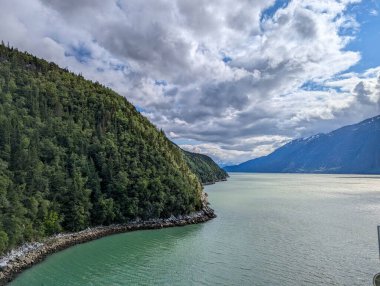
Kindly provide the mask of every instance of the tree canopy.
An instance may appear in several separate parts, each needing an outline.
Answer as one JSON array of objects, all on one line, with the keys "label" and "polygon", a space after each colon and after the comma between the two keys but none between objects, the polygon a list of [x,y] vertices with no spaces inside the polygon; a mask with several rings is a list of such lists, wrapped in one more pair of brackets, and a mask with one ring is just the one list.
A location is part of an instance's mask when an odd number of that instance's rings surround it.
[{"label": "tree canopy", "polygon": [[182,151],[165,137],[164,132],[160,131],[143,116],[123,97],[98,83],[94,83],[46,61],[0,44],[0,253],[19,244],[62,231],[76,231],[95,225],[127,222],[137,218],[168,217],[172,215],[184,214],[200,209],[202,187],[197,177],[190,169]]},{"label": "tree canopy", "polygon": [[211,184],[219,181],[226,180],[228,176],[227,172],[219,167],[211,158],[206,155],[197,153],[187,152],[189,151],[184,151],[185,155],[185,159],[187,162],[192,172],[197,175],[200,181],[204,184]]}]

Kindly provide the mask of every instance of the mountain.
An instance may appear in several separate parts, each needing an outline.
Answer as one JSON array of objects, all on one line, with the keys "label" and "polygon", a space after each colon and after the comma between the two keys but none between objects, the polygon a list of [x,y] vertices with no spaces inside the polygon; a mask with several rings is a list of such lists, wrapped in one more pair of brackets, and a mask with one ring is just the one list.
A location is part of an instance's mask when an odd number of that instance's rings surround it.
[{"label": "mountain", "polygon": [[[62,231],[77,231],[92,226],[126,222],[138,218],[145,219],[190,213],[201,208],[202,187],[198,178],[188,166],[189,158],[160,131],[144,117],[123,97],[98,83],[94,83],[57,66],[28,54],[0,45],[0,253],[24,242],[33,240]],[[198,170],[197,159],[190,164],[192,169]],[[196,173],[200,178],[212,176]],[[203,162],[198,168],[203,170]]]},{"label": "mountain", "polygon": [[227,172],[222,169],[209,157],[203,154],[196,153],[192,153],[184,150],[185,155],[185,159],[193,173],[196,174],[200,181],[204,184],[212,184],[216,182],[226,180],[228,176]]},{"label": "mountain", "polygon": [[346,126],[326,134],[319,134],[306,138],[294,140],[279,148],[269,155],[248,161],[238,165],[225,167],[225,170],[231,172],[268,172],[281,173],[285,172],[296,173],[343,173],[380,174],[380,115],[353,125]]}]

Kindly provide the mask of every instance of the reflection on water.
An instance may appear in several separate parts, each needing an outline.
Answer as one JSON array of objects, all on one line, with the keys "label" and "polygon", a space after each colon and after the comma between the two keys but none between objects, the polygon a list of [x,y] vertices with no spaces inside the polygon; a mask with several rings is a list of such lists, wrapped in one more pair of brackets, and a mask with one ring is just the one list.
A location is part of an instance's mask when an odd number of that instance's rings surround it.
[{"label": "reflection on water", "polygon": [[205,224],[159,230],[134,232],[112,236],[74,247],[49,257],[46,261],[23,273],[11,285],[221,285],[290,285],[371,285],[373,274],[380,271],[378,256],[376,224],[380,223],[380,181],[371,179],[379,176],[280,174],[233,174],[229,181],[206,187],[210,200],[219,217]]}]

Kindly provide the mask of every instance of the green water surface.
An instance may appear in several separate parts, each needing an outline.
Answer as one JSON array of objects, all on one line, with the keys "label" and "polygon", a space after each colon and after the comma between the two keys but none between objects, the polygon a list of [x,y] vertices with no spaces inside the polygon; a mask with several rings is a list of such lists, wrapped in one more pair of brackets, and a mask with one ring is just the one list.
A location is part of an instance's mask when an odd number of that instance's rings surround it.
[{"label": "green water surface", "polygon": [[52,285],[258,285],[359,285],[371,285],[373,275],[380,271],[376,227],[380,220],[380,176],[276,174],[232,174],[229,181],[205,187],[218,218],[204,224],[158,230],[132,232],[111,236],[73,247],[51,256],[41,263],[20,275],[11,285],[15,286]]}]

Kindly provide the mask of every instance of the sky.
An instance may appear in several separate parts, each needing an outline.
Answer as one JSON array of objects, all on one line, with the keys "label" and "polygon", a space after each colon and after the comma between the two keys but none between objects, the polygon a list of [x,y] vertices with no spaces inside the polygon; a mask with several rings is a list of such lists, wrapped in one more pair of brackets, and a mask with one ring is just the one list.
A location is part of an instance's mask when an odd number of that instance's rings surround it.
[{"label": "sky", "polygon": [[380,114],[380,0],[207,0],[0,0],[0,39],[21,50],[29,52],[112,88],[135,105],[138,110],[158,127],[163,129],[169,138],[184,149],[209,155],[222,165],[235,164],[267,154],[290,140],[332,130]]}]

